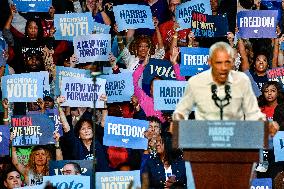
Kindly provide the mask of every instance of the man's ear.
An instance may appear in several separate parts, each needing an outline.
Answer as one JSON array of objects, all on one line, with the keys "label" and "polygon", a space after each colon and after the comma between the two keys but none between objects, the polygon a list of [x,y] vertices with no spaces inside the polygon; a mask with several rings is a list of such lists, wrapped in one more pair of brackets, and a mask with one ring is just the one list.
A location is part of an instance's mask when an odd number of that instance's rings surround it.
[{"label": "man's ear", "polygon": [[211,58],[208,58],[208,63],[210,67],[211,65]]}]

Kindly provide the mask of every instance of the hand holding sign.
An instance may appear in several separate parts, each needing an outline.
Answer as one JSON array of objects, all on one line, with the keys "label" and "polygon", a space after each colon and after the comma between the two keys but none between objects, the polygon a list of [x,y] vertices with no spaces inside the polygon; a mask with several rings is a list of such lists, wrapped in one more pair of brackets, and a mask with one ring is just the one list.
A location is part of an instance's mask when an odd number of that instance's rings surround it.
[{"label": "hand holding sign", "polygon": [[4,110],[8,110],[9,106],[7,97],[6,99],[5,97],[2,101],[2,106]]},{"label": "hand holding sign", "polygon": [[269,135],[272,137],[274,137],[277,132],[279,129],[280,128],[277,122],[275,121],[269,122],[269,126],[268,124],[269,130]]},{"label": "hand holding sign", "polygon": [[66,98],[64,96],[60,96],[58,97],[57,97],[56,101],[58,104],[59,105],[60,105],[66,101]]}]

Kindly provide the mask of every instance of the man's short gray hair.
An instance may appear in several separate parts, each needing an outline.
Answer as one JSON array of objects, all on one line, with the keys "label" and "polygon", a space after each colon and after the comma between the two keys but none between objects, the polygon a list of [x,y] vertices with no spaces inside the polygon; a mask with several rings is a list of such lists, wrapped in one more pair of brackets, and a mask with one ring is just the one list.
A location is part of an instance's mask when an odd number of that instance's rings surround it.
[{"label": "man's short gray hair", "polygon": [[228,43],[224,42],[220,41],[222,42],[217,42],[212,45],[209,50],[209,58],[212,58],[213,54],[216,50],[224,50],[229,54],[232,59],[234,59],[235,52],[234,51],[234,50]]}]

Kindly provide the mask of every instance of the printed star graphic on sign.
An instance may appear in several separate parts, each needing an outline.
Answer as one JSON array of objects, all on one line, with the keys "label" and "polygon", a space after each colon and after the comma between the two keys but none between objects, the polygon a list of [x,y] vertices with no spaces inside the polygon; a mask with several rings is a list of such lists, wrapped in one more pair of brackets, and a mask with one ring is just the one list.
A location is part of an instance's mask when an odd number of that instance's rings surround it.
[{"label": "printed star graphic on sign", "polygon": [[128,143],[129,139],[122,139],[122,142],[127,143]]},{"label": "printed star graphic on sign", "polygon": [[254,33],[258,33],[258,30],[254,30]]}]

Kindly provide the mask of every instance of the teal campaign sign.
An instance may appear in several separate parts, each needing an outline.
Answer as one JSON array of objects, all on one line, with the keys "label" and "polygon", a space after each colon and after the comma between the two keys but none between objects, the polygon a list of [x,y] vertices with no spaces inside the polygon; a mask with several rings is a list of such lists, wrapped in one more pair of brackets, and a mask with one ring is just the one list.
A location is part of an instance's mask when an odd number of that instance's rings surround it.
[{"label": "teal campaign sign", "polygon": [[114,17],[115,15],[115,20],[118,26],[118,31],[122,31],[128,29],[132,29],[145,28],[154,29],[154,25],[152,19],[152,13],[150,7],[151,6],[132,4],[125,4],[123,5],[118,5],[113,7]]},{"label": "teal campaign sign", "polygon": [[68,67],[60,66],[56,66],[56,72],[55,89],[55,95],[60,95],[60,90],[63,76],[64,77],[81,78],[89,78],[91,77],[90,70],[81,69]]},{"label": "teal campaign sign", "polygon": [[210,15],[212,15],[211,5],[210,4],[210,0],[200,0],[198,1],[188,1],[177,6],[176,9],[175,13],[175,17],[180,27],[178,29],[182,30],[183,29],[191,28],[192,18],[192,11],[193,11]]},{"label": "teal campaign sign", "polygon": [[276,31],[277,19],[278,11],[276,10],[254,10],[252,11],[242,11],[238,12],[237,16],[237,20],[239,32],[239,36],[243,38],[276,38]]},{"label": "teal campaign sign", "polygon": [[44,183],[49,182],[55,187],[58,189],[67,189],[65,188],[72,189],[80,189],[78,188],[85,189],[90,189],[90,176],[72,175],[57,175],[55,176],[45,176],[43,177],[43,181]]},{"label": "teal campaign sign", "polygon": [[13,147],[14,146],[28,146],[39,145],[54,144],[55,142],[53,138],[53,133],[55,129],[53,120],[50,119],[47,115],[43,114],[32,114],[34,115],[16,116],[12,117],[11,122],[11,124],[15,137],[12,142]]},{"label": "teal campaign sign", "polygon": [[154,109],[157,110],[175,110],[177,104],[183,95],[184,93],[187,82],[187,81],[166,80],[165,80],[155,80],[154,83]]},{"label": "teal campaign sign", "polygon": [[105,75],[101,75],[100,78],[106,79],[106,94],[108,98],[108,103],[130,101],[131,97],[134,93],[134,89],[133,82],[132,72],[124,72],[126,73],[115,74]]},{"label": "teal campaign sign", "polygon": [[65,97],[66,101],[66,102],[62,103],[62,106],[79,107],[89,107],[93,108],[94,106],[94,101],[95,103],[95,107],[98,108],[103,108],[104,106],[104,101],[99,100],[100,96],[105,93],[105,89],[106,81],[105,79],[97,78],[96,77],[96,82],[95,84],[92,78],[77,78],[63,77],[62,80],[61,91],[61,95]]},{"label": "teal campaign sign", "polygon": [[9,126],[5,125],[0,125],[0,155],[9,155],[9,151],[10,135],[10,131]]},{"label": "teal campaign sign", "polygon": [[74,37],[73,41],[74,51],[76,55],[79,59],[79,62],[82,63],[98,61],[108,61],[109,54],[111,51],[111,35],[109,34],[90,34],[92,35],[87,35]]},{"label": "teal campaign sign", "polygon": [[50,6],[52,6],[52,0],[13,0],[13,2],[16,6],[18,11],[21,12],[48,12]]},{"label": "teal campaign sign", "polygon": [[272,179],[270,178],[257,178],[259,179],[254,179],[251,181],[251,185],[250,189],[272,189]]},{"label": "teal campaign sign", "polygon": [[111,116],[107,116],[105,120],[104,133],[103,141],[103,145],[120,147],[136,149],[147,149],[147,145],[148,141],[144,136],[144,133],[147,129],[149,125],[149,122],[147,121],[135,119],[117,117]]},{"label": "teal campaign sign", "polygon": [[39,98],[43,98],[43,83],[44,77],[40,72],[36,73],[32,73],[16,74],[4,76],[1,78],[2,94],[2,98],[6,98],[11,102],[34,102]]},{"label": "teal campaign sign", "polygon": [[56,40],[65,40],[72,41],[74,37],[83,35],[87,35],[92,33],[94,27],[94,23],[91,12],[88,12],[84,13],[77,13],[59,14],[55,14],[54,17],[54,26],[57,30],[54,36]]},{"label": "teal campaign sign", "polygon": [[284,161],[284,131],[278,131],[274,137],[273,138],[273,143],[275,159],[275,162],[282,161]]},{"label": "teal campaign sign", "polygon": [[209,53],[209,49],[207,48],[197,48],[185,47],[181,47],[180,51],[181,53],[181,57],[180,72],[182,76],[192,76],[209,69],[210,67],[208,64]]},{"label": "teal campaign sign", "polygon": [[130,182],[133,181],[133,186],[130,188],[139,188],[141,187],[140,176],[140,171],[138,170],[134,171],[123,171],[103,172],[96,172],[96,188],[101,189],[119,188],[120,189],[129,189],[130,187]]}]

